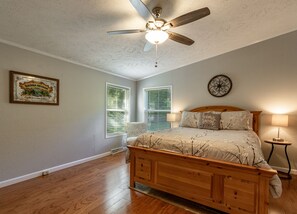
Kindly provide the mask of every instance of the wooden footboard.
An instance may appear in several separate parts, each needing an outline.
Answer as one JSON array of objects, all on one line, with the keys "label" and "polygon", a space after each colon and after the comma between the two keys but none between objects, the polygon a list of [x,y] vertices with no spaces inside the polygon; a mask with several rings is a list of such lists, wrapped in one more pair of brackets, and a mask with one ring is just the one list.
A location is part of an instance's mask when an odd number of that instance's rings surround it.
[{"label": "wooden footboard", "polygon": [[269,199],[269,180],[276,172],[275,170],[259,169],[254,167],[203,158],[188,156],[172,153],[141,148],[138,147],[128,146],[130,151],[130,186],[135,187],[135,181],[156,189],[164,191],[201,204],[229,213],[254,213],[263,214],[268,213]]}]

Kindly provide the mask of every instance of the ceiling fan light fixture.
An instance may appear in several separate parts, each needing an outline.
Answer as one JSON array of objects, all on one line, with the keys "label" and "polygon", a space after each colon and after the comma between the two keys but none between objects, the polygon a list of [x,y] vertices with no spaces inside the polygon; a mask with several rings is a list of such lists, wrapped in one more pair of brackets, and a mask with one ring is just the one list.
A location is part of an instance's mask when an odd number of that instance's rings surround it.
[{"label": "ceiling fan light fixture", "polygon": [[157,28],[159,28],[163,27],[166,22],[165,20],[158,18],[156,18],[154,23]]},{"label": "ceiling fan light fixture", "polygon": [[156,29],[156,27],[153,21],[149,21],[146,25],[147,30],[152,30]]},{"label": "ceiling fan light fixture", "polygon": [[165,31],[171,28],[172,26],[172,24],[170,23],[166,23],[166,25],[165,23],[163,27],[161,27],[162,30]]},{"label": "ceiling fan light fixture", "polygon": [[151,30],[153,31],[149,31],[145,36],[145,37],[150,43],[155,44],[160,44],[166,41],[169,37],[168,33],[164,31],[160,30]]}]

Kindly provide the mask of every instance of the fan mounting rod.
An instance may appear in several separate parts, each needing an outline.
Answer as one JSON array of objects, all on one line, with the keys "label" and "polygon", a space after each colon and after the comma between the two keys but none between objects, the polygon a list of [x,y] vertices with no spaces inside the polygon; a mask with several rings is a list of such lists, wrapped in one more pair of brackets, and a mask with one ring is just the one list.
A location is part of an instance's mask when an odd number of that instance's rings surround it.
[{"label": "fan mounting rod", "polygon": [[152,9],[152,13],[154,14],[156,18],[159,18],[162,12],[162,8],[160,7],[156,7]]}]

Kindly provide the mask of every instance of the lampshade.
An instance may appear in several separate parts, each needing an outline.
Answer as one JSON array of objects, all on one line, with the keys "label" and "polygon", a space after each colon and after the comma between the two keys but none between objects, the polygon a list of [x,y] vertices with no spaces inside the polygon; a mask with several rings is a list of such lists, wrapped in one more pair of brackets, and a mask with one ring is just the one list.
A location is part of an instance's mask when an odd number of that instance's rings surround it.
[{"label": "lampshade", "polygon": [[152,30],[148,32],[145,36],[145,37],[150,43],[155,44],[160,44],[164,42],[168,39],[169,36],[167,32],[160,30]]},{"label": "lampshade", "polygon": [[288,115],[283,115],[279,114],[277,115],[272,115],[272,125],[277,126],[288,126]]},{"label": "lampshade", "polygon": [[167,116],[167,121],[170,122],[178,122],[180,119],[180,115],[176,113],[168,113]]}]

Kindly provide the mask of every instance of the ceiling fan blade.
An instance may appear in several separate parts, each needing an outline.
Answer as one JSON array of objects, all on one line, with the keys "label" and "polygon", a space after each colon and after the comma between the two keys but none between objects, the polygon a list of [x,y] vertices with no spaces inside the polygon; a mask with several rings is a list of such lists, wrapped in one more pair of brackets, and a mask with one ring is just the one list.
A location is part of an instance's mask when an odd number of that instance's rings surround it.
[{"label": "ceiling fan blade", "polygon": [[210,12],[209,8],[205,7],[188,13],[178,17],[170,21],[170,23],[173,27],[177,27],[183,25],[184,25],[202,18],[210,14]]},{"label": "ceiling fan blade", "polygon": [[151,50],[152,49],[154,45],[151,43],[147,41],[144,47],[144,51],[146,52]]},{"label": "ceiling fan blade", "polygon": [[132,30],[122,30],[110,31],[106,32],[111,35],[124,34],[139,33],[146,32],[146,30],[134,29],[130,29]]},{"label": "ceiling fan blade", "polygon": [[140,0],[129,0],[130,2],[139,14],[141,16],[142,16],[145,21],[146,21],[152,18],[153,17],[154,17],[150,11],[144,3]]},{"label": "ceiling fan blade", "polygon": [[169,36],[169,40],[170,39],[176,42],[190,46],[191,45],[195,42],[195,41],[187,37],[177,33],[169,32],[168,31]]}]

